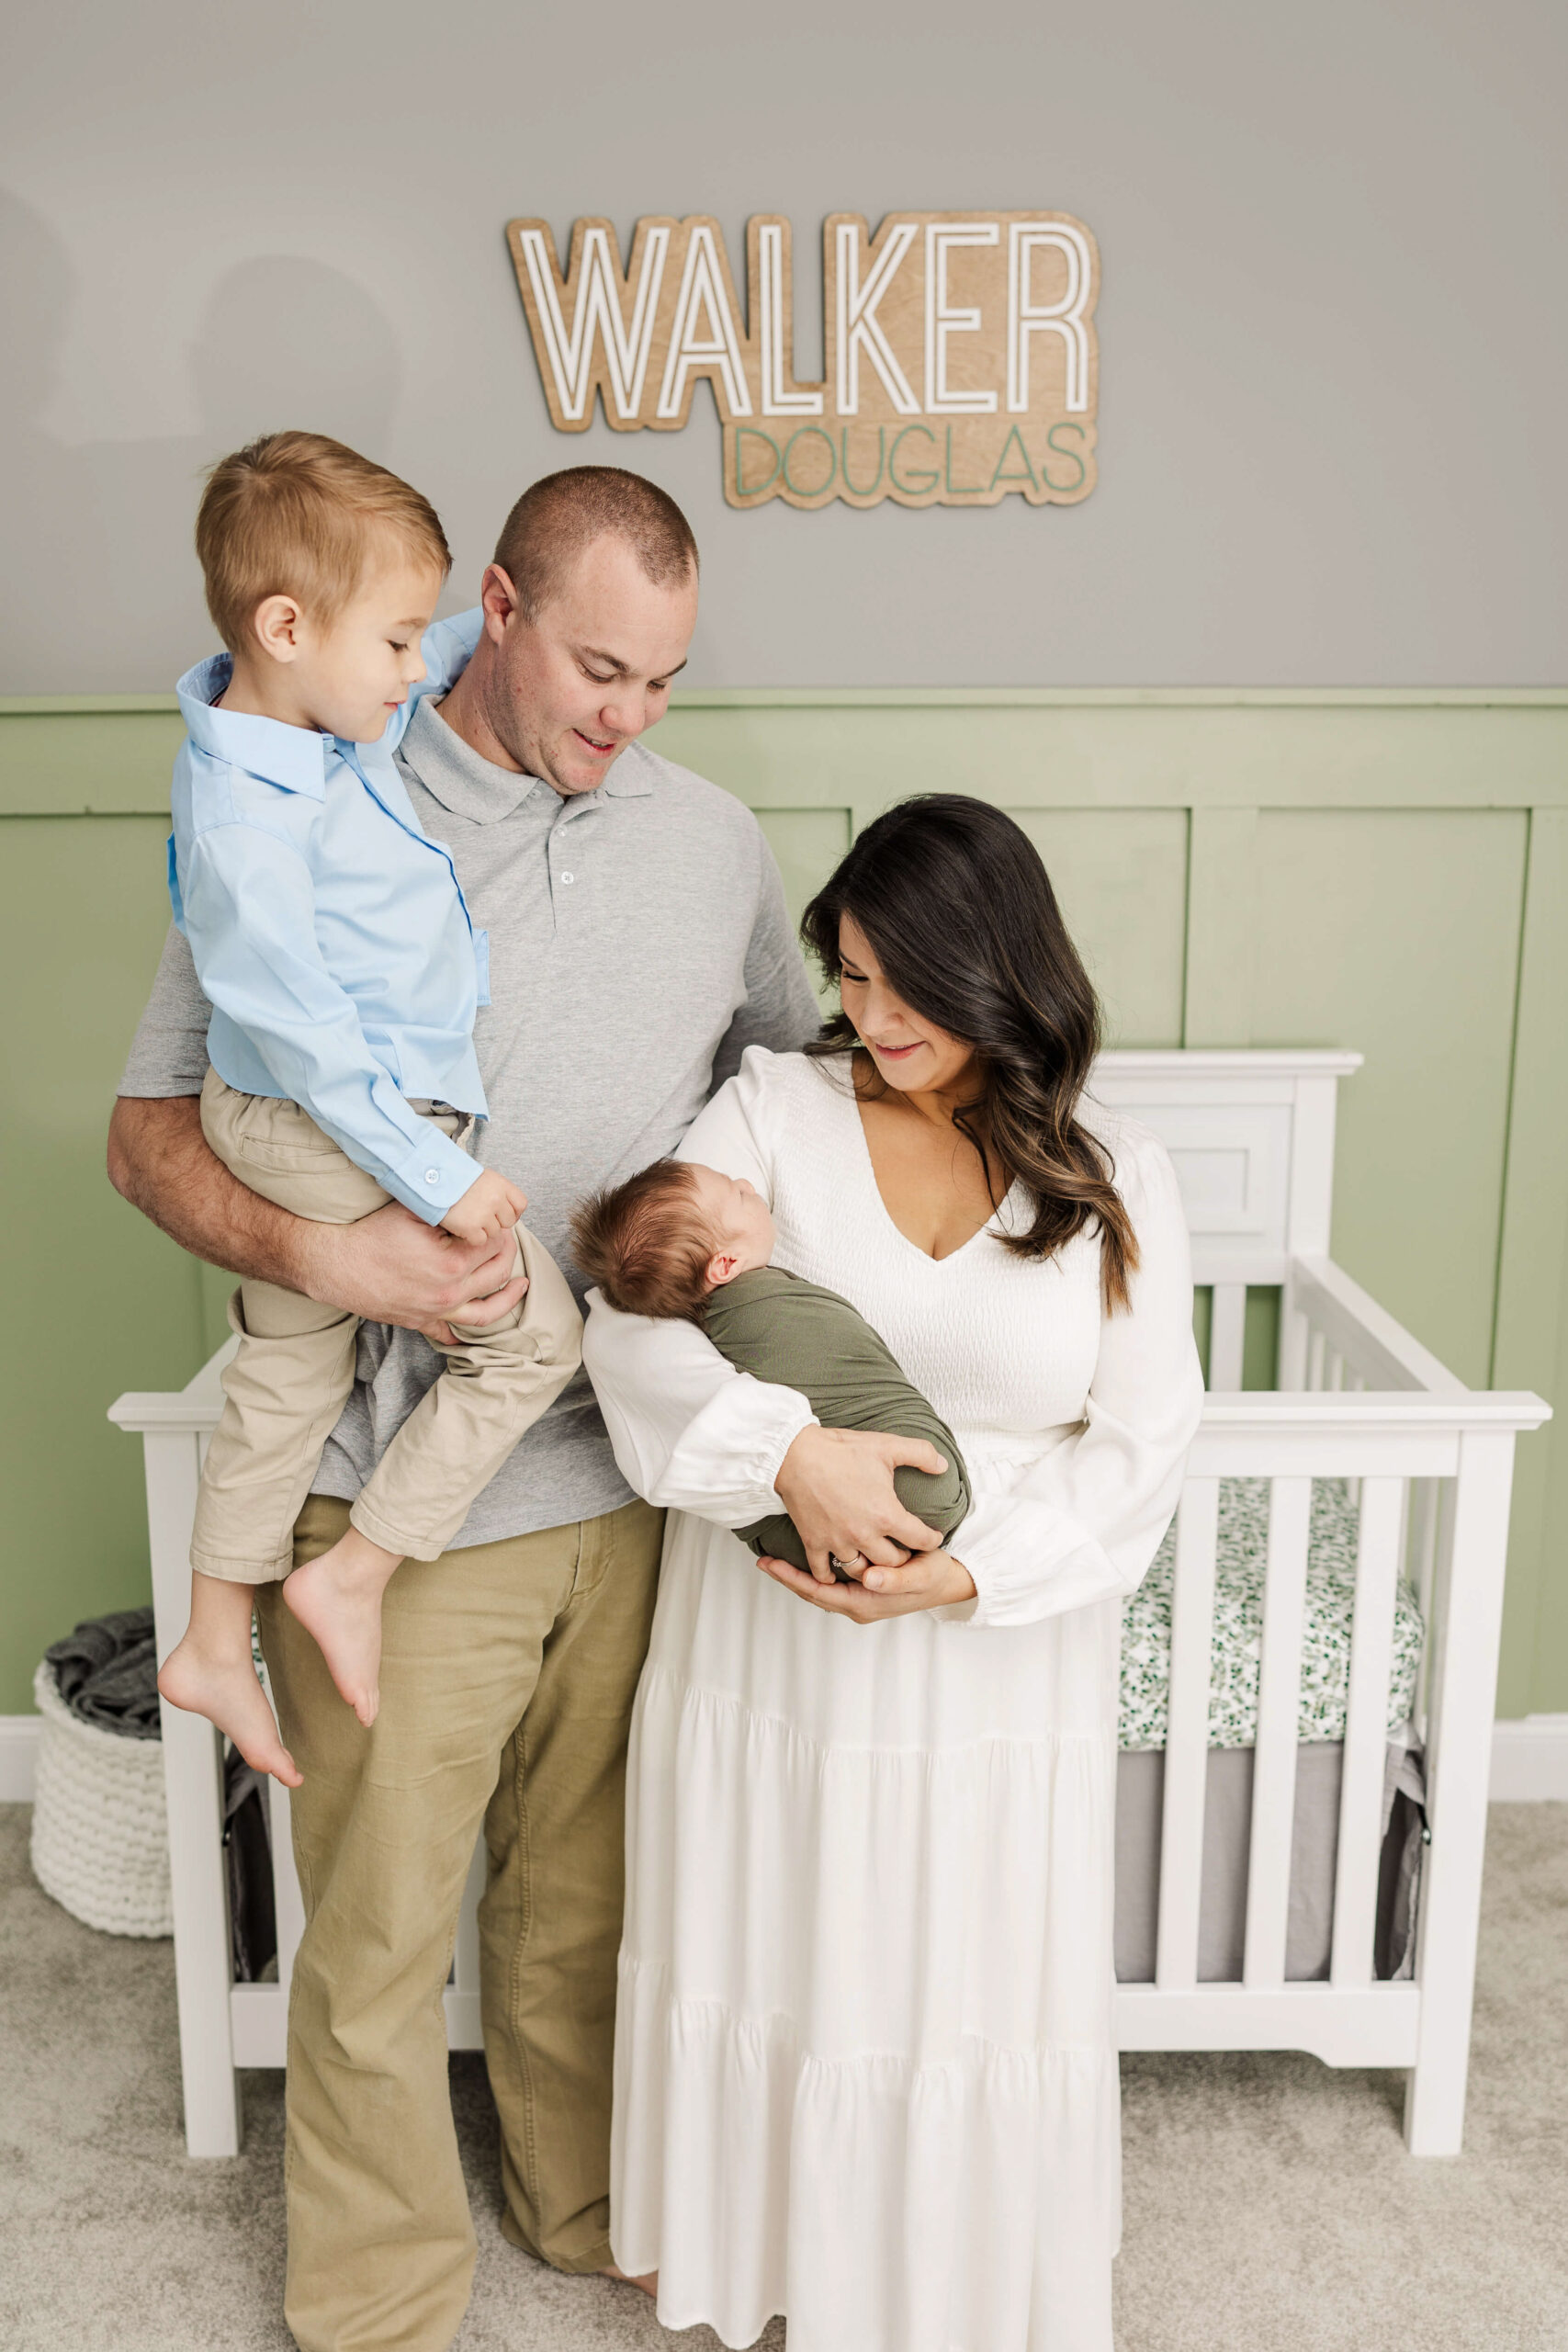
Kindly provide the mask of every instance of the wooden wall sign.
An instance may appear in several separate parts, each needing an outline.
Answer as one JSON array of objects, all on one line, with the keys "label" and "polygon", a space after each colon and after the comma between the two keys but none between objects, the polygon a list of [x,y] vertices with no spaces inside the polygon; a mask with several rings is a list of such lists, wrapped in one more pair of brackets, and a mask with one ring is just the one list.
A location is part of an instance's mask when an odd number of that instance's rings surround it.
[{"label": "wooden wall sign", "polygon": [[1032,503],[1073,503],[1088,496],[1096,480],[1098,246],[1083,223],[1058,212],[890,213],[873,235],[860,215],[830,215],[824,226],[825,382],[799,383],[794,376],[792,226],[780,216],[754,216],[747,230],[747,304],[742,313],[719,224],[708,216],[641,218],[624,267],[614,225],[604,218],[577,220],[564,274],[547,221],[525,218],[509,223],[508,241],[552,420],[559,431],[585,431],[598,401],[617,432],[683,428],[698,380],[709,383],[723,426],[723,489],[730,504],[750,508],[777,498],[807,509],[827,504],[988,505],[1015,493]]}]

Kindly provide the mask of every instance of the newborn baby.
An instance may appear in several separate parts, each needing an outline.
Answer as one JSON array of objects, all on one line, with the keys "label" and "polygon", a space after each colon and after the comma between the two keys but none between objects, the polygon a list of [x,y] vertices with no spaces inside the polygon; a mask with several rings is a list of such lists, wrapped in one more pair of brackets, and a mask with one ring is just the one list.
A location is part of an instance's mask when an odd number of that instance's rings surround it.
[{"label": "newborn baby", "polygon": [[[972,1508],[969,1476],[951,1431],[904,1374],[884,1341],[845,1298],[770,1264],[776,1236],[768,1205],[750,1183],[703,1165],[666,1159],[581,1204],[572,1220],[576,1261],[611,1306],[625,1313],[694,1321],[732,1364],[760,1380],[799,1391],[823,1425],[928,1440],[948,1464],[941,1475],[899,1466],[893,1475],[899,1498],[919,1520],[948,1537]],[[809,1566],[793,1521],[777,1513],[738,1532],[756,1553]]]}]

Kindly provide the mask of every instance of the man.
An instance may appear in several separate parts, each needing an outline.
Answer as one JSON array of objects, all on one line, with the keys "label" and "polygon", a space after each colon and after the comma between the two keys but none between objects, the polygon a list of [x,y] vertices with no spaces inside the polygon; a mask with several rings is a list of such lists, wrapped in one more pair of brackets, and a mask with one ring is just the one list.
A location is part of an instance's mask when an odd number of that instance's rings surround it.
[{"label": "man", "polygon": [[[379,1718],[367,1733],[334,1692],[319,1652],[269,1588],[260,1602],[263,1641],[284,1736],[305,1777],[293,1800],[294,1842],[309,1920],[295,1964],[288,2075],[289,2260],[285,2311],[303,2352],[444,2352],[467,2304],[475,2251],[449,2109],[442,1994],[468,1859],[482,1821],[491,1872],[480,1917],[486,2056],[501,2117],[507,2235],[562,2270],[589,2273],[610,2266],[606,2189],[615,1973],[622,1906],[623,1788],[628,1718],[651,1617],[662,1522],[621,1480],[590,1389],[580,1375],[481,1494],[451,1550],[433,1564],[408,1563],[388,1589]],[[509,515],[483,584],[484,630],[468,667],[440,707],[420,705],[398,763],[425,831],[449,845],[478,929],[489,928],[491,999],[474,1035],[491,1115],[479,1150],[528,1189],[531,1227],[570,1272],[569,1212],[578,1198],[666,1154],[750,1042],[788,1050],[814,1032],[818,1016],[773,862],[754,818],[732,797],[641,746],[685,660],[698,605],[696,548],[681,511],[655,485],[620,469],[584,467],[535,483]],[[351,1227],[306,1224],[246,1191],[207,1149],[198,1121],[208,1014],[183,939],[171,933],[110,1129],[116,1186],[197,1256],[364,1315],[359,1378],[296,1530],[297,1565],[338,1539],[354,1496],[442,1363],[425,1337],[510,1308],[512,1249],[457,1242],[392,1204]]]}]

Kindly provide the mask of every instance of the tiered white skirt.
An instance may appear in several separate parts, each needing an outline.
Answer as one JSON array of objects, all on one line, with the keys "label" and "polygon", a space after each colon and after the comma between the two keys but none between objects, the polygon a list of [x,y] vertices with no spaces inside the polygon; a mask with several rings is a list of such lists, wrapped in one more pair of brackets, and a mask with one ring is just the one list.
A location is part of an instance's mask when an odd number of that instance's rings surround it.
[{"label": "tiered white skirt", "polygon": [[773,2313],[787,2313],[790,2352],[1111,2352],[1110,2273],[1120,2222],[1118,2083],[1111,2025],[1117,1611],[1113,1603],[1017,1630],[973,1629],[919,1614],[863,1629],[812,1609],[763,1577],[737,1539],[695,1519],[671,1518],[653,1639],[634,1722],[628,1806],[628,1890],[618,2010],[612,2199],[615,2258],[626,2271],[660,2271],[660,2318],[671,2329],[706,2322],[729,2347],[750,2346]]}]

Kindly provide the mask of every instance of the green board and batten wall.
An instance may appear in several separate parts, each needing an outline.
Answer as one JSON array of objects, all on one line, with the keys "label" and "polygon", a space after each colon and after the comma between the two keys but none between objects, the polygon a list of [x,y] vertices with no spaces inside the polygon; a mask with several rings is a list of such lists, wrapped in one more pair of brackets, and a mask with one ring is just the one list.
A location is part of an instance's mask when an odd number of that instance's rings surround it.
[{"label": "green board and batten wall", "polygon": [[[1568,692],[1041,690],[688,692],[657,732],[657,748],[727,786],[759,811],[797,909],[861,824],[889,801],[925,787],[969,790],[1012,810],[1038,842],[1107,1002],[1113,1043],[1149,1046],[1346,1045],[1367,1057],[1341,1091],[1334,1251],[1342,1263],[1471,1385],[1534,1388],[1555,1403],[1568,1354]],[[167,777],[179,727],[166,696],[0,701],[0,944],[5,974],[4,1224],[0,1238],[8,1336],[0,1370],[0,1713],[26,1711],[39,1652],[80,1616],[141,1600],[148,1590],[139,1449],[103,1418],[119,1390],[182,1385],[220,1335],[224,1278],[186,1258],[112,1193],[103,1174],[104,1125],[166,922],[164,870]],[[1561,1422],[1519,1446],[1500,1713],[1568,1709],[1568,1430]],[[1271,1301],[1259,1294],[1249,1311],[1248,1383],[1266,1383]]]}]

